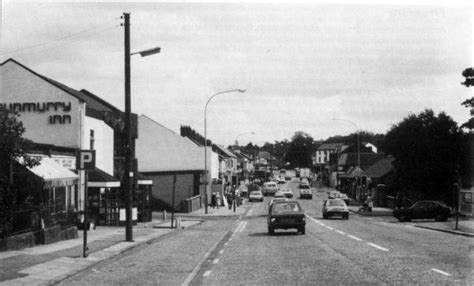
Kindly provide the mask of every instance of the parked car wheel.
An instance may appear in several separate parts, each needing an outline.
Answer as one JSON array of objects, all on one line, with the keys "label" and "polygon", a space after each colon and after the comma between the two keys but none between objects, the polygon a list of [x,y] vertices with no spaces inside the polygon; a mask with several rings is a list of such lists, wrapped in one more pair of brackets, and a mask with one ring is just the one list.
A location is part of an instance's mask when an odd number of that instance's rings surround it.
[{"label": "parked car wheel", "polygon": [[271,235],[275,234],[274,233],[274,229],[272,227],[268,227],[268,233]]}]

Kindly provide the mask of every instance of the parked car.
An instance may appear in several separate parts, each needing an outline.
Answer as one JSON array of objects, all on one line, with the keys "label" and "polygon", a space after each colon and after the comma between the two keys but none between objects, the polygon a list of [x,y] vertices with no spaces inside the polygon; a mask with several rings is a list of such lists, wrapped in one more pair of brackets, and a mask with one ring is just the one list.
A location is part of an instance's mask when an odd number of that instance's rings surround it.
[{"label": "parked car", "polygon": [[293,194],[292,190],[288,188],[284,188],[280,190],[286,198],[293,198],[294,195]]},{"label": "parked car", "polygon": [[451,213],[451,208],[442,202],[436,201],[425,200],[423,201],[418,201],[408,208],[401,209],[397,209],[393,211],[393,216],[397,218],[401,222],[406,221],[410,221],[413,219],[434,219],[437,221],[446,221]]},{"label": "parked car", "polygon": [[323,204],[322,215],[323,213],[323,218],[326,219],[333,216],[339,216],[343,218],[344,219],[349,219],[349,210],[345,202],[341,199],[327,199]]},{"label": "parked car", "polygon": [[285,179],[287,181],[291,180],[291,178],[288,174],[287,176],[286,174]]},{"label": "parked car", "polygon": [[285,184],[286,182],[284,178],[280,176],[278,177],[277,178],[277,183],[280,184]]},{"label": "parked car", "polygon": [[264,200],[264,198],[262,192],[259,190],[255,190],[257,191],[251,191],[251,193],[249,195],[249,202],[258,201],[263,202]]},{"label": "parked car", "polygon": [[263,195],[265,196],[269,195],[273,195],[278,191],[278,187],[276,183],[274,182],[266,182],[263,184],[262,191]]},{"label": "parked car", "polygon": [[305,213],[304,211],[297,201],[279,201],[275,202],[270,206],[267,221],[268,230],[269,234],[274,234],[275,229],[295,229],[302,234],[305,234]]},{"label": "parked car", "polygon": [[340,193],[336,195],[336,198],[341,199],[345,202],[348,207],[349,205],[350,200],[349,198],[346,194],[342,193]]}]

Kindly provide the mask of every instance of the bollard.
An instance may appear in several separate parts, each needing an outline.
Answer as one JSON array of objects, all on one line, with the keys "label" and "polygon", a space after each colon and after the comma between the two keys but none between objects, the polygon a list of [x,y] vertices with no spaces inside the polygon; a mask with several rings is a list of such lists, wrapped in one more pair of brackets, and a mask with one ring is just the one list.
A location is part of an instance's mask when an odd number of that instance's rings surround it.
[{"label": "bollard", "polygon": [[181,217],[177,217],[176,220],[176,227],[177,229],[181,229]]},{"label": "bollard", "polygon": [[166,210],[163,210],[163,221],[167,221],[166,220],[167,215]]}]

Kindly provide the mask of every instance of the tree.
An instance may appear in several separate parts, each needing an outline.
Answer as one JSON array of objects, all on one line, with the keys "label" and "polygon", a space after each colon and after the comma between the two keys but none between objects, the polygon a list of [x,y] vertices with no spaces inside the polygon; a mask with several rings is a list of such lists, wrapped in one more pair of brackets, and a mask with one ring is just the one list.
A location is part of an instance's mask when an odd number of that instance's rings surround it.
[{"label": "tree", "polygon": [[309,134],[299,131],[294,135],[289,143],[288,150],[284,158],[284,162],[289,162],[291,167],[312,167],[312,157],[314,150],[314,140]]},{"label": "tree", "polygon": [[39,160],[31,157],[26,154],[25,151],[32,142],[22,137],[25,130],[21,121],[17,120],[19,113],[9,111],[5,106],[0,104],[0,237],[5,237],[12,227],[13,209],[15,202],[14,195],[12,189],[12,179],[11,177],[13,161],[22,157],[21,163],[26,166],[31,167],[39,164]]},{"label": "tree", "polygon": [[[461,125],[461,128],[466,128],[470,130],[474,130],[474,118],[472,117],[474,114],[474,97],[472,97],[462,102],[461,104],[467,108],[471,108],[471,117],[468,121]],[[466,68],[462,73],[463,77],[465,77],[465,81],[461,83],[467,87],[474,86],[474,72],[473,68]]]},{"label": "tree", "polygon": [[443,112],[435,116],[432,110],[426,110],[417,115],[410,115],[391,128],[385,138],[387,152],[395,157],[394,165],[395,169],[394,187],[413,200],[426,199],[435,199],[454,204],[453,184],[457,182],[464,155],[463,148],[463,133],[454,120]]}]

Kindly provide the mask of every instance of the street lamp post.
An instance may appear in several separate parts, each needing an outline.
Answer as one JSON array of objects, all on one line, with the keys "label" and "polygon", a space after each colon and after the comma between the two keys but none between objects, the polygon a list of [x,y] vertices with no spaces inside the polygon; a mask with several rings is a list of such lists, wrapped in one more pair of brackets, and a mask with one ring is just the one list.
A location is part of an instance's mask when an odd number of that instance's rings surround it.
[{"label": "street lamp post", "polygon": [[205,204],[205,214],[208,214],[208,207],[207,202],[208,198],[207,193],[208,180],[207,169],[207,110],[209,102],[216,96],[220,94],[235,92],[238,92],[243,93],[247,90],[243,89],[231,89],[233,90],[229,90],[216,93],[211,96],[207,101],[205,106],[204,115],[204,142],[205,140],[204,149],[204,167],[205,165],[204,174],[204,182]]},{"label": "street lamp post", "polygon": [[[345,119],[336,118],[332,118],[332,120],[336,120],[343,121],[350,123],[356,127],[357,133],[357,139],[358,137],[357,144],[357,149],[358,163],[358,167],[360,170],[360,131],[357,125],[357,124],[352,121]],[[359,176],[359,184],[360,182],[360,174]],[[337,172],[338,175],[338,170],[336,170]]]},{"label": "street lamp post", "polygon": [[125,231],[126,241],[133,242],[133,226],[132,211],[133,191],[132,187],[133,183],[134,171],[132,164],[134,153],[134,145],[131,132],[131,78],[130,57],[135,54],[139,54],[143,57],[154,54],[159,53],[160,49],[159,47],[135,53],[130,53],[130,13],[123,13],[124,25],[124,46],[125,78],[125,126],[124,131],[126,139],[125,158],[125,162],[123,178],[124,185],[126,189],[126,218]]}]

